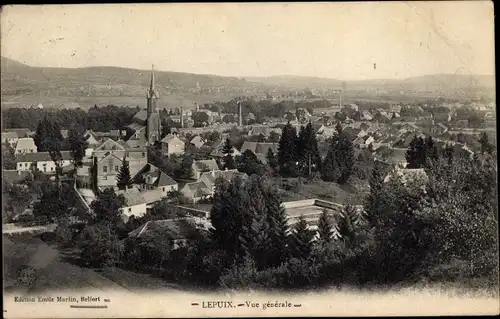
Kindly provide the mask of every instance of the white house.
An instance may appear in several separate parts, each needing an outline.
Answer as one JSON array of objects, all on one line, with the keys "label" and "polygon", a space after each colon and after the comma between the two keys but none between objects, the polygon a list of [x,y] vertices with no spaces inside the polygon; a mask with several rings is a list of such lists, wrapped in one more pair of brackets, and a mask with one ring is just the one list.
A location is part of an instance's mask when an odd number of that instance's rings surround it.
[{"label": "white house", "polygon": [[198,180],[203,172],[205,172],[215,170],[219,170],[219,168],[215,160],[213,159],[209,159],[211,160],[203,160],[193,161],[192,165],[192,169],[194,176],[192,177],[196,180]]},{"label": "white house", "polygon": [[121,208],[121,211],[124,215],[129,217],[133,215],[136,217],[140,217],[146,214],[147,210],[146,201],[139,190],[135,188],[130,189],[116,192],[117,195],[122,195],[125,199],[125,206]]},{"label": "white house", "polygon": [[[46,173],[55,173],[56,165],[50,156],[49,152],[40,152],[36,153],[28,153],[20,154],[16,155],[16,167],[18,171],[32,171],[34,167],[39,171]],[[62,167],[66,166],[71,164],[71,156],[69,151],[61,151],[62,161]]]},{"label": "white house", "polygon": [[15,150],[15,154],[33,153],[37,153],[37,148],[33,139],[34,138],[19,138],[16,144]]},{"label": "white house", "polygon": [[9,144],[12,148],[17,142],[19,138],[16,132],[2,132],[1,135],[1,141],[2,145],[5,145],[5,143],[9,143]]},{"label": "white house", "polygon": [[165,173],[161,171],[153,171],[144,174],[144,181],[145,183],[144,188],[150,190],[156,189],[161,191],[166,198],[168,192],[178,190],[178,183]]},{"label": "white house", "polygon": [[176,133],[172,134],[169,134],[162,139],[161,142],[162,154],[167,156],[173,154],[182,154],[184,153],[185,145],[184,141],[183,141],[178,137]]}]

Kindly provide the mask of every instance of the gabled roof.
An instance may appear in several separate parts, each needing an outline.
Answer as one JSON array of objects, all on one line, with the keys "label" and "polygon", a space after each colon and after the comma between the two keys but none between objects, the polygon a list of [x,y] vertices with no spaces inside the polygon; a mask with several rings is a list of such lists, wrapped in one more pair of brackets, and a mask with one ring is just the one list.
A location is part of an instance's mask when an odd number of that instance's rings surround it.
[{"label": "gabled roof", "polygon": [[193,161],[193,167],[194,169],[202,171],[203,170],[219,170],[219,168],[216,161],[213,159],[209,159],[211,160],[198,160]]},{"label": "gabled roof", "polygon": [[132,189],[117,191],[116,194],[118,195],[122,195],[125,199],[125,205],[128,206],[133,206],[142,204],[146,203],[142,193],[137,189],[135,188],[130,188]]},{"label": "gabled roof", "polygon": [[[35,162],[52,161],[51,157],[49,152],[36,152],[38,153],[33,153],[17,154],[16,157],[16,161],[17,163],[24,162]],[[63,160],[71,160],[71,155],[69,151],[61,151],[61,155]]]},{"label": "gabled roof", "polygon": [[16,145],[16,149],[37,149],[37,148],[33,139],[34,138],[19,138]]},{"label": "gabled roof", "polygon": [[18,136],[16,132],[2,132],[1,135],[1,139],[2,143],[6,143],[4,142],[8,139],[18,139]]},{"label": "gabled roof", "polygon": [[108,138],[98,146],[95,150],[96,151],[115,150],[125,150],[125,147],[119,143],[110,138]]},{"label": "gabled roof", "polygon": [[183,142],[176,134],[168,134],[160,141],[163,143],[169,143],[176,142],[180,142],[184,144],[184,140]]},{"label": "gabled roof", "polygon": [[128,128],[134,131],[134,132],[138,132],[146,128],[147,127],[143,125],[138,123],[132,123],[128,125],[127,124],[127,129]]},{"label": "gabled roof", "polygon": [[13,128],[9,129],[5,129],[5,132],[12,132],[16,133],[18,138],[28,137],[33,133],[30,129],[26,128]]},{"label": "gabled roof", "polygon": [[204,182],[195,182],[191,183],[187,183],[183,188],[187,188],[197,197],[212,195],[211,191]]},{"label": "gabled roof", "polygon": [[156,190],[150,190],[142,192],[142,195],[146,204],[149,204],[157,202],[161,200],[162,200],[163,196],[164,196],[162,191],[160,190],[154,189]]},{"label": "gabled roof", "polygon": [[159,187],[166,186],[177,185],[178,183],[173,179],[169,176],[163,172],[159,172],[160,175],[156,183],[157,186]]},{"label": "gabled roof", "polygon": [[19,182],[27,178],[31,178],[33,174],[29,171],[6,170],[3,170],[2,173],[2,182],[7,183],[14,183]]},{"label": "gabled roof", "polygon": [[101,159],[98,161],[100,162],[104,161],[110,158],[110,157],[114,157],[119,160],[122,161],[123,161],[123,158],[119,158],[119,157],[112,153],[110,153],[106,155]]},{"label": "gabled roof", "polygon": [[195,145],[196,146],[200,145],[201,146],[205,143],[204,139],[200,136],[199,135],[195,136],[195,137],[191,139],[190,143]]},{"label": "gabled roof", "polygon": [[275,155],[278,151],[279,143],[273,143],[259,142],[256,147],[255,154],[267,154],[269,149],[271,149]]},{"label": "gabled roof", "polygon": [[145,109],[141,109],[135,114],[133,118],[134,120],[138,120],[144,122],[147,120],[147,110]]},{"label": "gabled roof", "polygon": [[245,141],[242,146],[240,152],[242,153],[246,151],[246,150],[250,150],[251,151],[255,154],[256,152],[257,144],[259,143],[255,142]]},{"label": "gabled roof", "polygon": [[203,173],[200,177],[200,179],[204,179],[210,183],[210,185],[205,185],[208,186],[212,186],[217,178],[222,178],[229,181],[236,177],[236,176],[240,176],[244,178],[248,176],[246,175],[248,174],[239,172],[236,168],[231,170],[220,170],[207,172]]}]

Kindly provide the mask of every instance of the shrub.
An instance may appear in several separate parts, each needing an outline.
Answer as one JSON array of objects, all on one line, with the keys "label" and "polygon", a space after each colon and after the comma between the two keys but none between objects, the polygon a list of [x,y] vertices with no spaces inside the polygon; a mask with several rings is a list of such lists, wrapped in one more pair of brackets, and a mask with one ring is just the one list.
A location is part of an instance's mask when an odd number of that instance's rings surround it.
[{"label": "shrub", "polygon": [[98,224],[86,227],[78,238],[78,246],[81,250],[81,258],[93,267],[101,267],[111,265],[113,265],[121,259],[123,251],[123,249],[116,234],[107,226]]}]

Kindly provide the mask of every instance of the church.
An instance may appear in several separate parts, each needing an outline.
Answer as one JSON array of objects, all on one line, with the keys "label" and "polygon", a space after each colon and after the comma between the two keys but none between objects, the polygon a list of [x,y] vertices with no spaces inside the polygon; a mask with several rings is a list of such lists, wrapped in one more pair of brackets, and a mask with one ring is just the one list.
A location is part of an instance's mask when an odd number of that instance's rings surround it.
[{"label": "church", "polygon": [[133,123],[127,126],[127,144],[133,147],[141,147],[154,144],[156,142],[161,140],[161,120],[158,106],[159,94],[155,87],[155,81],[154,66],[153,66],[151,75],[150,86],[147,91],[146,95],[147,101],[147,106],[146,110],[142,109],[133,116]]}]

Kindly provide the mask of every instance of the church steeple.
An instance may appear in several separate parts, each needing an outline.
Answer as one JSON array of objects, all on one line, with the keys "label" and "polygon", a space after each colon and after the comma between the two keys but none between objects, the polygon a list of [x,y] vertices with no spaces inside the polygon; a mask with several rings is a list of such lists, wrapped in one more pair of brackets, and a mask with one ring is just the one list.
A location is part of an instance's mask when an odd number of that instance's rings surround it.
[{"label": "church steeple", "polygon": [[150,91],[154,91],[155,89],[155,80],[154,69],[154,65],[153,63],[152,68],[151,80],[150,85]]}]

